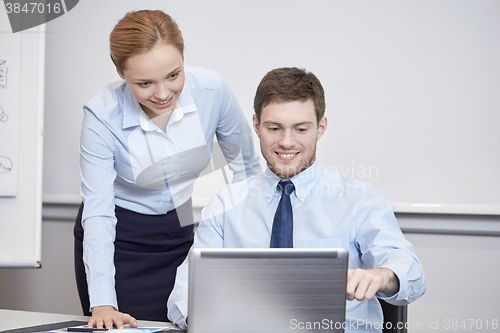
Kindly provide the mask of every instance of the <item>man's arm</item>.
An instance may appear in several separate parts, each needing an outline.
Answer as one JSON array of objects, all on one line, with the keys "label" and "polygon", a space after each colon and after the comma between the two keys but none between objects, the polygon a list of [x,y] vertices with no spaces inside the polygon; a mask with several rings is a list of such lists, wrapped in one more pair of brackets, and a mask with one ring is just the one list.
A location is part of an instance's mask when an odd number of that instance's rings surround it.
[{"label": "man's arm", "polygon": [[167,315],[170,321],[171,321],[182,329],[187,329],[187,321],[186,323],[188,304],[188,278],[189,274],[188,257],[186,257],[185,261],[177,268],[177,272],[175,280],[175,284],[173,289],[168,299],[167,303],[168,313]]},{"label": "man's arm", "polygon": [[422,266],[411,243],[403,235],[394,214],[392,204],[373,186],[367,186],[363,195],[363,199],[358,201],[359,206],[356,215],[357,222],[356,227],[352,229],[355,245],[363,264],[351,268],[362,268],[361,272],[349,273],[348,296],[353,299],[373,297],[373,290],[375,290],[376,296],[385,300],[389,303],[395,305],[404,305],[413,301],[425,293],[426,288],[425,277]]},{"label": "man's arm", "polygon": [[[193,247],[201,247],[224,248],[222,222],[218,221],[224,216],[219,212],[223,212],[223,200],[220,199],[219,195],[215,195],[208,204],[202,211],[202,220],[196,230]],[[174,287],[167,302],[168,313],[168,317],[171,321],[182,329],[187,329],[188,304],[189,268],[189,254],[184,261],[177,269]]]}]

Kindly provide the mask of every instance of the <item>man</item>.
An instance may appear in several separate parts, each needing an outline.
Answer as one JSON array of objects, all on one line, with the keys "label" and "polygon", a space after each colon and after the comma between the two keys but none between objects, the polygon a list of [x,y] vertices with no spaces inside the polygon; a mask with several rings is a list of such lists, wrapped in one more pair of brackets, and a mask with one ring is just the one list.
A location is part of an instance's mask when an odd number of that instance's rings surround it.
[{"label": "man", "polygon": [[[396,305],[404,305],[418,298],[425,292],[426,286],[423,270],[412,246],[404,237],[394,216],[392,204],[372,185],[320,167],[316,161],[316,144],[327,128],[324,92],[321,84],[314,74],[295,68],[279,68],[267,73],[258,87],[254,101],[255,114],[253,118],[253,126],[260,140],[261,151],[267,163],[267,167],[264,173],[224,188],[210,202],[202,213],[202,219],[195,236],[194,247],[229,248],[245,247],[252,248],[281,247],[312,248],[331,248],[342,247],[349,250],[349,266],[347,287],[346,332],[350,327],[349,322],[378,323],[379,325],[366,325],[363,330],[379,327],[384,318],[377,297]],[[178,268],[175,286],[168,302],[169,318],[182,328],[186,328],[187,307],[188,265],[187,260]],[[286,213],[286,205],[291,206],[291,212]],[[281,215],[290,215],[288,219],[282,219]]]}]

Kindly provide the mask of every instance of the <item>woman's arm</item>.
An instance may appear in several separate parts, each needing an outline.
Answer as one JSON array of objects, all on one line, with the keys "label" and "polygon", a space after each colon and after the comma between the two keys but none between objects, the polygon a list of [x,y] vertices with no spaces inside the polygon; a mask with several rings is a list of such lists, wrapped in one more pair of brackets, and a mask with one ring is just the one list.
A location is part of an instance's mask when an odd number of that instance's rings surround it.
[{"label": "woman's arm", "polygon": [[253,175],[258,174],[262,171],[259,161],[259,157],[255,149],[254,144],[252,131],[248,121],[245,117],[241,108],[233,93],[225,82],[219,77],[220,84],[219,103],[219,120],[216,135],[222,150],[233,174],[233,182],[241,181]]},{"label": "woman's arm", "polygon": [[80,169],[82,181],[81,192],[84,204],[84,210],[82,216],[82,224],[84,229],[83,260],[85,265],[92,316],[87,327],[108,328],[116,327],[123,328],[123,324],[129,324],[134,327],[137,325],[135,319],[129,315],[117,311],[118,307],[115,289],[114,276],[115,271],[113,258],[114,254],[114,241],[116,233],[116,218],[114,212],[114,181],[116,177],[116,172],[114,168],[114,139],[107,127],[96,117],[90,109],[85,108],[85,112],[80,141]]}]

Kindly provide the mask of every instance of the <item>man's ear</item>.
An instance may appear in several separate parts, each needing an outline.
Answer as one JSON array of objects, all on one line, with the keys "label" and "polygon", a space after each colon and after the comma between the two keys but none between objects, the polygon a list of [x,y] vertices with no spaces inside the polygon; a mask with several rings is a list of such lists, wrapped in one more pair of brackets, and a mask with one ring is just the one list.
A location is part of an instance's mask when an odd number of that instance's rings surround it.
[{"label": "man's ear", "polygon": [[318,130],[317,141],[319,141],[319,140],[322,136],[326,130],[327,126],[327,120],[326,116],[323,116],[318,125]]},{"label": "man's ear", "polygon": [[119,76],[123,79],[125,79],[123,72],[116,67],[116,70]]},{"label": "man's ear", "polygon": [[256,133],[260,140],[260,126],[259,121],[256,114],[254,114],[253,117],[253,127]]}]

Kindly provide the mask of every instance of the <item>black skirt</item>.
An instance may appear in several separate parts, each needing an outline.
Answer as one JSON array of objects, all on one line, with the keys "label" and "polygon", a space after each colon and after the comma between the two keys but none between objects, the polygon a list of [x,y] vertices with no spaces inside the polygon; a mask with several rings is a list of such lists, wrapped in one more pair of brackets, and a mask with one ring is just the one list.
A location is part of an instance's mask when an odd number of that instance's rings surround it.
[{"label": "black skirt", "polygon": [[[115,213],[117,217],[114,260],[115,270],[115,288],[117,296],[119,311],[129,314],[139,320],[168,321],[167,314],[167,300],[173,288],[177,267],[183,262],[193,242],[193,224],[181,228],[176,210],[171,211],[163,215],[146,215],[138,213],[116,206]],[[83,258],[83,229],[81,223],[83,203],[79,210],[74,228],[75,246],[75,272],[78,291],[84,315],[90,316],[90,304]],[[192,210],[190,201],[178,208]]]}]

